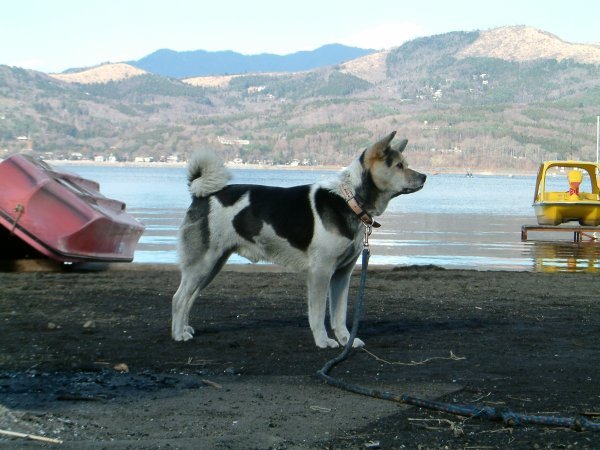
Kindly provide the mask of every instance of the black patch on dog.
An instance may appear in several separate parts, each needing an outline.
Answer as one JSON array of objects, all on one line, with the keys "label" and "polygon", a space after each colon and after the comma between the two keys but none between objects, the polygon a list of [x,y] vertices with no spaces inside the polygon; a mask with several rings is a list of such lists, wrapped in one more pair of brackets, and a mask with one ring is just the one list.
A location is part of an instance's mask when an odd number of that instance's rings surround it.
[{"label": "black patch on dog", "polygon": [[315,203],[317,211],[326,229],[331,232],[336,232],[342,236],[352,240],[354,235],[354,231],[350,225],[349,219],[358,222],[350,210],[344,199],[328,190],[319,188],[315,194]]},{"label": "black patch on dog", "polygon": [[200,167],[196,167],[193,173],[188,173],[187,179],[188,181],[188,188],[198,177],[199,179],[202,175],[202,168]]},{"label": "black patch on dog", "polygon": [[208,221],[209,207],[209,200],[205,197],[199,197],[193,196],[192,203],[187,212],[189,222],[198,224],[198,225],[203,245],[207,248],[210,240],[210,233]]},{"label": "black patch on dog", "polygon": [[261,231],[263,222],[258,217],[253,214],[250,205],[239,212],[234,218],[232,222],[235,229],[238,234],[247,240],[254,242],[254,237],[258,235]]},{"label": "black patch on dog", "polygon": [[310,185],[304,185],[287,188],[283,188],[260,186],[252,186],[250,197],[250,206],[255,214],[270,224],[278,235],[287,240],[293,247],[306,251],[311,242],[314,231],[314,221],[309,199]]},{"label": "black patch on dog", "polygon": [[361,184],[356,190],[355,194],[358,200],[363,206],[364,209],[373,209],[380,192],[375,184],[369,171],[364,171],[362,175],[362,179]]},{"label": "black patch on dog", "polygon": [[233,205],[248,191],[249,185],[227,185],[220,191],[214,194],[214,195],[224,207],[229,207]]},{"label": "black patch on dog", "polygon": [[314,229],[313,217],[309,199],[310,185],[297,186],[288,188],[254,185],[229,185],[215,195],[224,207],[232,206],[246,193],[250,194],[249,205],[237,214],[232,221],[237,232],[246,239],[253,242],[255,237],[260,233],[264,222],[273,228],[277,235],[285,239],[295,248],[306,251],[312,240]]},{"label": "black patch on dog", "polygon": [[392,167],[393,163],[394,165],[394,159],[395,153],[390,147],[386,148],[386,149],[384,153],[385,157],[385,162],[388,167]]}]

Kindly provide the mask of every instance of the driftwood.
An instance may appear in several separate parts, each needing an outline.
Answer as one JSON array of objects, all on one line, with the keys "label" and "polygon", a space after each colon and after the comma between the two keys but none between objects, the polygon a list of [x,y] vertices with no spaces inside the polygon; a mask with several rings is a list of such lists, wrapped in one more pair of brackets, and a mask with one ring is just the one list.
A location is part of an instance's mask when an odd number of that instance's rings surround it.
[{"label": "driftwood", "polygon": [[44,442],[48,443],[61,444],[64,442],[58,439],[49,438],[42,436],[35,435],[16,432],[5,430],[0,429],[0,435],[4,435],[7,436],[27,439]]},{"label": "driftwood", "polygon": [[206,379],[202,379],[201,382],[206,385],[209,386],[210,386],[216,389],[222,389],[222,387],[221,385],[217,383]]}]

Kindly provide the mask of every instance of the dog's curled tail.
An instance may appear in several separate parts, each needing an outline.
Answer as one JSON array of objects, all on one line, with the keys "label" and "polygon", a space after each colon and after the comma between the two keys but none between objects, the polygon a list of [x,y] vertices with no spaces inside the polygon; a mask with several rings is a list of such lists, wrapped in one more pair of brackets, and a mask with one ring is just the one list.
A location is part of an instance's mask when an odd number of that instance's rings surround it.
[{"label": "dog's curled tail", "polygon": [[191,194],[197,197],[204,197],[219,191],[225,187],[231,178],[231,174],[224,165],[222,160],[213,153],[203,152],[197,152],[192,157],[188,163],[188,184]]}]

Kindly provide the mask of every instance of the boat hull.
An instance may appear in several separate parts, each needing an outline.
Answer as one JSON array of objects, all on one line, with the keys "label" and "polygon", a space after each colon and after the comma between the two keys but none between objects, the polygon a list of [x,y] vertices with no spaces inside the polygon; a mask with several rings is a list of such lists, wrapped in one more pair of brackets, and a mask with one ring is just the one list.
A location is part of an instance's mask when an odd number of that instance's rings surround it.
[{"label": "boat hull", "polygon": [[[17,238],[42,255],[60,262],[108,261],[128,262],[133,260],[135,247],[145,227],[125,211],[125,203],[107,198],[101,194],[97,183],[66,172],[58,172],[43,162],[20,155],[13,155],[0,164],[0,225],[4,227],[3,239],[13,239]],[[14,248],[23,246],[10,245]]]},{"label": "boat hull", "polygon": [[596,226],[600,225],[600,202],[596,201],[581,201],[579,202],[542,202],[534,203],[533,207],[536,215],[538,224],[543,225],[559,225],[563,223],[574,221],[586,226]]}]

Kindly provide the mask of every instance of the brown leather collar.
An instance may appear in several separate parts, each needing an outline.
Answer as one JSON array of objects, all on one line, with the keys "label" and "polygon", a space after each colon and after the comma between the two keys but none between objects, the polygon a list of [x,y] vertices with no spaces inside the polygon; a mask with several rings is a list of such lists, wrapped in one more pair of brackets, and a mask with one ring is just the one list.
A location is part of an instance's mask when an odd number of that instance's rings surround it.
[{"label": "brown leather collar", "polygon": [[378,222],[376,222],[370,214],[362,208],[362,207],[351,190],[344,183],[340,184],[340,189],[347,203],[350,208],[364,224],[377,228],[381,226]]}]

